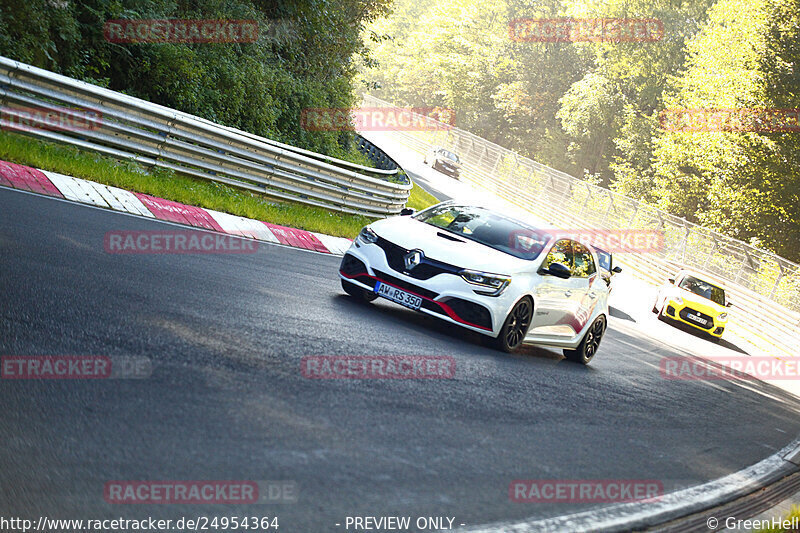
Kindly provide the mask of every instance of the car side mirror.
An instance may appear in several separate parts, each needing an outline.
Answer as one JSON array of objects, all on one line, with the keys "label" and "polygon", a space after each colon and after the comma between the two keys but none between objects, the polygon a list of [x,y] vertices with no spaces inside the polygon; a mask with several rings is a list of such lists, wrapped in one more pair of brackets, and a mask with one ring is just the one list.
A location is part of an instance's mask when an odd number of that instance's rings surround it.
[{"label": "car side mirror", "polygon": [[732,303],[729,301],[727,301],[725,305],[725,307],[732,307]]},{"label": "car side mirror", "polygon": [[675,279],[673,278],[669,278],[668,281],[670,284],[674,284],[675,283]]},{"label": "car side mirror", "polygon": [[546,269],[542,269],[542,273],[551,275],[555,277],[563,279],[567,279],[571,277],[571,273],[569,268],[563,264],[557,263],[553,263]]},{"label": "car side mirror", "polygon": [[416,210],[412,208],[403,208],[400,212],[400,216],[410,216],[415,214]]},{"label": "car side mirror", "polygon": [[617,273],[618,274],[622,272],[622,268],[619,266],[615,266],[612,270],[613,273]]}]

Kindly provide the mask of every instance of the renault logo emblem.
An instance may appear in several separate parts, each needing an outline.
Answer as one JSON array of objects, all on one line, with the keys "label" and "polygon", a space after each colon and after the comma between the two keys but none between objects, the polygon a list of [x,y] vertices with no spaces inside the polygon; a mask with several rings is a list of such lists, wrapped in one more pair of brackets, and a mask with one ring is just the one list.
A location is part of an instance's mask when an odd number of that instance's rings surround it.
[{"label": "renault logo emblem", "polygon": [[418,249],[414,249],[404,256],[404,263],[406,270],[411,270],[421,263],[425,253]]}]

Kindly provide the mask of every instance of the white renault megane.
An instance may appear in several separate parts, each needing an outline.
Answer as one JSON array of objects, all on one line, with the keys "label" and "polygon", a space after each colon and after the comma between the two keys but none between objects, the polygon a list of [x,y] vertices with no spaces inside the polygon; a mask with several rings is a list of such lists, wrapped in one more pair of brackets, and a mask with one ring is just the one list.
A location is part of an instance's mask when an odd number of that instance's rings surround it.
[{"label": "white renault megane", "polygon": [[525,343],[560,347],[568,359],[587,364],[595,355],[607,325],[608,307],[608,287],[599,274],[597,253],[591,246],[562,235],[556,230],[536,227],[489,209],[446,202],[427,209],[413,216],[400,216],[377,221],[365,227],[344,256],[339,271],[343,289],[352,296],[369,301],[381,297],[487,336],[498,349],[511,352]]}]

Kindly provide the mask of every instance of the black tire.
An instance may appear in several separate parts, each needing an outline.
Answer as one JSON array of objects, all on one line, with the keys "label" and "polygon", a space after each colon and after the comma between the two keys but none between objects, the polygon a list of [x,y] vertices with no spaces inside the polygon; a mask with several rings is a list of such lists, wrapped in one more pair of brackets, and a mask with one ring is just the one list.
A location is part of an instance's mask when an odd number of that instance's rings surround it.
[{"label": "black tire", "polygon": [[520,346],[526,335],[531,323],[533,315],[533,301],[529,298],[524,296],[512,309],[505,321],[497,337],[493,338],[491,343],[494,348],[508,353],[512,352]]},{"label": "black tire", "polygon": [[657,308],[657,302],[655,302],[651,310],[653,314],[658,314],[659,312]]},{"label": "black tire", "polygon": [[606,329],[606,321],[605,317],[601,315],[596,319],[588,329],[577,348],[573,350],[569,349],[562,350],[568,360],[586,365],[591,361],[596,353]]},{"label": "black tire", "polygon": [[374,293],[366,290],[342,279],[340,279],[343,290],[350,296],[365,302],[370,302],[376,299],[377,295]]}]

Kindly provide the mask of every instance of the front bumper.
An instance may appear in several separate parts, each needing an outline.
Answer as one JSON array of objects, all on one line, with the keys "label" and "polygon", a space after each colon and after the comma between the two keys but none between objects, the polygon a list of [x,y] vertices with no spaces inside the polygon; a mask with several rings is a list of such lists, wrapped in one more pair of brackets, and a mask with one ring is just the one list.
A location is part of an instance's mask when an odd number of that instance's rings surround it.
[{"label": "front bumper", "polygon": [[[678,322],[689,325],[710,335],[719,338],[722,336],[727,325],[727,320],[720,320],[715,316],[709,315],[693,308],[690,303],[686,303],[680,304],[673,299],[669,299],[665,302],[664,311],[664,315]],[[705,323],[699,321],[697,318],[693,319],[692,316],[701,318]]]},{"label": "front bumper", "polygon": [[[419,311],[468,329],[487,335],[494,336],[499,330],[506,315],[505,307],[510,305],[504,295],[496,297],[482,296],[474,293],[475,286],[466,282],[456,272],[436,271],[437,265],[422,264],[413,269],[416,275],[426,279],[417,279],[400,270],[394,253],[388,252],[376,244],[362,244],[358,245],[354,243],[342,259],[339,272],[340,278],[372,292],[378,281],[414,294],[423,300]],[[438,267],[445,271],[447,267]]]},{"label": "front bumper", "polygon": [[453,177],[458,177],[460,173],[460,169],[444,164],[437,160],[434,163],[433,167],[443,173],[449,175]]}]

